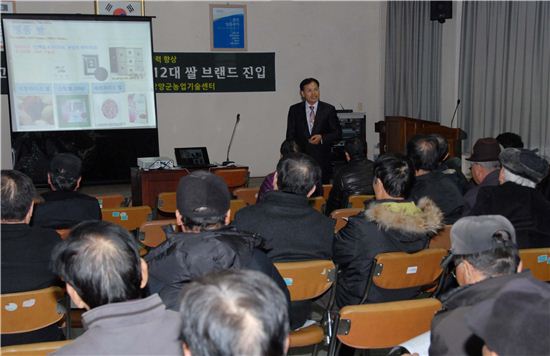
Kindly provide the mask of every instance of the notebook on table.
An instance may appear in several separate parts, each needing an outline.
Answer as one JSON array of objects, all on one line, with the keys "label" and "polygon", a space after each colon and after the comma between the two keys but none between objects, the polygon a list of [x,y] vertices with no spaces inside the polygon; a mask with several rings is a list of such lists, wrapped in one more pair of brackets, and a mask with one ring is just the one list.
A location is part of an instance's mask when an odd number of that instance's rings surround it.
[{"label": "notebook on table", "polygon": [[176,161],[179,167],[183,168],[192,169],[197,169],[215,167],[215,164],[211,164],[209,158],[208,153],[206,147],[186,147],[182,148],[174,148],[175,153]]}]

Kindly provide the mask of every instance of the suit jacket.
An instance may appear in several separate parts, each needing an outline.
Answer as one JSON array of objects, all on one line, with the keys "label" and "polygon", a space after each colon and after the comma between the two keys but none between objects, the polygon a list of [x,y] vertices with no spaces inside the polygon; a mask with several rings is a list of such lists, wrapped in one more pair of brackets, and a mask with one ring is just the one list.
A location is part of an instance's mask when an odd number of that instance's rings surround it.
[{"label": "suit jacket", "polygon": [[[325,102],[319,101],[312,133],[310,134],[307,121],[306,110],[306,101],[292,105],[289,109],[287,125],[286,139],[290,139],[295,140],[303,152],[313,157],[320,165],[324,173],[330,166],[330,162],[329,157],[331,145],[336,141],[340,140],[342,136],[341,126],[337,117],[335,107]],[[310,144],[308,141],[312,135],[322,134],[322,143],[317,145]]]}]

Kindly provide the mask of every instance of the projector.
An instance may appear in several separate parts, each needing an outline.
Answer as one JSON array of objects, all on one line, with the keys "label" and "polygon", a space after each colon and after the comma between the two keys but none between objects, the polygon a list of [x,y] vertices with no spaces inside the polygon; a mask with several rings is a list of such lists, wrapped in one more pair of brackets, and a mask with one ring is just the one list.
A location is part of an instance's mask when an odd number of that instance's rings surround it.
[{"label": "projector", "polygon": [[137,164],[140,169],[148,170],[150,169],[154,170],[155,169],[169,169],[174,168],[174,163],[172,159],[165,157],[142,157],[137,159]]}]

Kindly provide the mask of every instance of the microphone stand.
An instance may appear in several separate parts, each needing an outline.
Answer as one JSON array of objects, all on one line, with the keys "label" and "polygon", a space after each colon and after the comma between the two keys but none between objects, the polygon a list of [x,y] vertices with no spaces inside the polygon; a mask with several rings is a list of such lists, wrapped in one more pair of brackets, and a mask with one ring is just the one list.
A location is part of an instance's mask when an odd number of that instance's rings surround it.
[{"label": "microphone stand", "polygon": [[223,162],[222,165],[225,166],[232,164],[236,163],[235,162],[229,160],[229,155],[232,144],[237,126],[240,120],[240,115],[238,112],[231,137],[230,142],[228,146],[227,152],[226,161]]},{"label": "microphone stand", "polygon": [[457,101],[457,104],[454,111],[452,118],[450,127],[452,128],[453,126],[453,124],[456,113],[461,101],[459,98]]}]

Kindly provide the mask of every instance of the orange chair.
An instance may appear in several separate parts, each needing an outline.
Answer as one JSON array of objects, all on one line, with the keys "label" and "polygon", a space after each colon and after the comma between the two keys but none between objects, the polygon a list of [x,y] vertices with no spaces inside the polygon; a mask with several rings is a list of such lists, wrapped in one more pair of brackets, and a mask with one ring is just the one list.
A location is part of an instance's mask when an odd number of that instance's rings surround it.
[{"label": "orange chair", "polygon": [[98,195],[94,197],[98,200],[100,207],[101,208],[114,208],[121,207],[125,201],[125,197],[121,194],[112,194],[108,195]]},{"label": "orange chair", "polygon": [[544,282],[550,282],[550,248],[546,247],[547,248],[520,249],[519,254],[523,265],[523,269],[529,269],[534,277]]},{"label": "orange chair", "polygon": [[233,191],[233,195],[238,199],[245,201],[247,205],[254,205],[256,202],[259,190],[259,187],[249,187],[247,188],[238,188]]},{"label": "orange chair", "polygon": [[238,199],[234,199],[230,201],[230,221],[233,221],[237,212],[238,211],[243,208],[246,207],[246,204],[244,200]]},{"label": "orange chair", "polygon": [[161,212],[167,214],[175,214],[176,208],[177,210],[176,196],[176,192],[162,192],[164,193],[159,193],[157,200],[157,209]]},{"label": "orange chair", "polygon": [[249,177],[249,173],[248,168],[240,168],[236,168],[224,169],[213,169],[211,172],[223,178],[227,185],[231,193],[238,188],[245,187],[248,185]]},{"label": "orange chair", "polygon": [[[336,275],[336,269],[334,263],[329,260],[309,260],[311,261],[291,262],[279,262],[274,264],[286,282],[290,295],[291,301],[301,301],[314,299],[322,295],[332,287],[335,281]],[[324,340],[324,332],[322,327],[318,323],[290,332],[290,348],[315,345],[314,354],[316,354],[318,344]]]},{"label": "orange chair", "polygon": [[163,229],[164,226],[171,225],[174,231],[179,231],[179,227],[177,224],[176,219],[169,219],[167,220],[159,220],[147,221],[143,223],[140,227],[139,232],[139,241],[145,246],[149,248],[153,248],[158,246],[166,240],[166,235]]},{"label": "orange chair", "polygon": [[119,225],[123,227],[129,231],[133,231],[139,229],[142,224],[146,221],[150,221],[152,218],[152,209],[148,206],[137,206],[135,207],[125,207],[106,209],[102,209],[102,220],[111,222]]},{"label": "orange chair", "polygon": [[431,238],[429,244],[429,248],[442,248],[448,250],[451,248],[450,233],[450,232],[452,225],[445,225],[443,229],[436,235]]},{"label": "orange chair", "polygon": [[27,344],[15,345],[1,347],[0,352],[1,355],[24,356],[45,356],[49,355],[53,353],[62,347],[71,343],[74,340],[65,340],[63,341],[59,341],[43,342]]},{"label": "orange chair", "polygon": [[364,209],[365,207],[365,201],[375,199],[375,195],[353,195],[355,196],[350,196],[348,200],[348,207],[355,208],[359,208]]},{"label": "orange chair", "polygon": [[332,219],[336,220],[335,230],[335,234],[337,232],[344,227],[347,223],[349,217],[352,216],[359,214],[359,213],[364,210],[360,208],[347,208],[343,209],[337,209],[333,211],[332,210],[331,217]]},{"label": "orange chair", "polygon": [[317,196],[315,197],[310,197],[309,200],[309,205],[319,212],[323,213],[326,202],[326,200],[321,196]]},{"label": "orange chair", "polygon": [[328,201],[329,196],[333,186],[332,184],[324,184],[322,185],[323,189],[323,198],[326,200],[324,201]]},{"label": "orange chair", "polygon": [[359,349],[373,349],[390,348],[430,330],[432,320],[436,312],[441,309],[441,303],[435,298],[421,299],[359,305],[345,306],[339,311],[335,325],[335,336],[331,341],[328,355],[337,355],[340,343]]},{"label": "orange chair", "polygon": [[69,236],[71,229],[67,228],[65,229],[56,229],[56,232],[60,235],[61,239],[65,240]]}]

